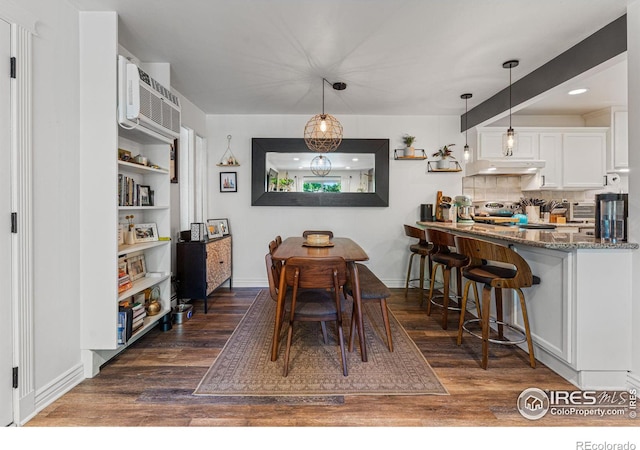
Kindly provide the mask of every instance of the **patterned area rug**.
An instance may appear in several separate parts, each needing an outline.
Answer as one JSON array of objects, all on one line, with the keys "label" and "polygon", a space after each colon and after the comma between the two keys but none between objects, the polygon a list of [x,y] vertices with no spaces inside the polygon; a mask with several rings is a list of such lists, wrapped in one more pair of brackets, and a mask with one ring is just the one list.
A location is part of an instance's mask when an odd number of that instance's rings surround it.
[{"label": "patterned area rug", "polygon": [[[207,396],[323,396],[352,395],[449,395],[422,354],[392,314],[390,319],[395,352],[388,351],[379,303],[365,304],[365,328],[368,362],[362,362],[356,340],[355,350],[347,355],[348,377],[342,375],[339,345],[334,321],[326,324],[330,342],[324,344],[319,323],[296,323],[292,344],[288,377],[283,377],[283,369],[287,327],[283,326],[278,361],[270,361],[270,349],[275,311],[275,303],[264,289],[259,294],[215,361],[201,381],[193,394]],[[347,346],[350,313],[343,319],[345,342]]]}]

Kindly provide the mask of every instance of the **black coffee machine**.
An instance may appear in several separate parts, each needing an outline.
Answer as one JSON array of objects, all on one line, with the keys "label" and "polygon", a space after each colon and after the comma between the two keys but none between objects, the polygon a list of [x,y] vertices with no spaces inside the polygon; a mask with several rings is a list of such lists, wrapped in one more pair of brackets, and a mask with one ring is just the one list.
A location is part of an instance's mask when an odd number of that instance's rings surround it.
[{"label": "black coffee machine", "polygon": [[626,242],[628,233],[627,219],[628,217],[628,194],[604,193],[595,196],[595,237],[600,239],[604,242]]}]

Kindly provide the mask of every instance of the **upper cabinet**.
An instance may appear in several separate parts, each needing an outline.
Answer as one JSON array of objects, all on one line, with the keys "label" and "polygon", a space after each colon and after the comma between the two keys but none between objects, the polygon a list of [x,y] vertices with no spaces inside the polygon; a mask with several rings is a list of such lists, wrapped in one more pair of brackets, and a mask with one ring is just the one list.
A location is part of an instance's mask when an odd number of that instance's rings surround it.
[{"label": "upper cabinet", "polygon": [[525,131],[520,132],[516,129],[516,139],[513,151],[513,156],[508,157],[504,156],[503,151],[506,141],[506,129],[494,127],[486,127],[477,129],[478,142],[477,140],[477,160],[529,159],[537,159],[538,155],[538,133]]},{"label": "upper cabinet", "polygon": [[628,113],[625,107],[610,107],[585,115],[585,122],[586,126],[609,127],[606,143],[607,148],[606,159],[606,166],[608,172],[623,171],[628,168]]},{"label": "upper cabinet", "polygon": [[543,190],[552,189],[575,190],[598,189],[603,187],[606,182],[606,161],[607,147],[606,143],[609,129],[601,127],[577,127],[573,128],[540,129],[537,133],[539,145],[539,158],[545,161],[545,167],[535,174],[522,176],[522,190]]}]

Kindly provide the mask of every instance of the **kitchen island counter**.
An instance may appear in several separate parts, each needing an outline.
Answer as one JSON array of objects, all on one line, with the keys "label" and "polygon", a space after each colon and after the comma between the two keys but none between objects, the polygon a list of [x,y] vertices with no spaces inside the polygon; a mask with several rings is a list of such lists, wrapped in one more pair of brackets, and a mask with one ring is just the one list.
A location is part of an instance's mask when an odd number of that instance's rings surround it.
[{"label": "kitchen island counter", "polygon": [[466,224],[446,222],[418,222],[418,225],[428,228],[440,229],[462,234],[503,240],[508,242],[543,248],[569,251],[575,249],[636,249],[640,247],[638,243],[626,242],[610,243],[602,242],[593,236],[582,233],[564,232],[561,226],[553,230],[522,229],[515,225],[509,226],[473,223],[475,224]]},{"label": "kitchen island counter", "polygon": [[[540,277],[541,283],[524,289],[536,358],[581,389],[604,390],[608,389],[623,390],[633,383],[627,377],[631,367],[631,320],[632,300],[631,281],[632,253],[639,247],[637,243],[603,243],[598,239],[583,233],[567,232],[559,228],[552,230],[540,230],[522,229],[516,226],[505,226],[486,224],[463,224],[439,222],[418,222],[419,226],[447,231],[453,234],[484,239],[511,247],[527,261],[534,275]],[[523,327],[518,299],[514,291],[503,293],[505,321],[518,328]],[[526,344],[520,344],[521,350],[528,351]]]}]

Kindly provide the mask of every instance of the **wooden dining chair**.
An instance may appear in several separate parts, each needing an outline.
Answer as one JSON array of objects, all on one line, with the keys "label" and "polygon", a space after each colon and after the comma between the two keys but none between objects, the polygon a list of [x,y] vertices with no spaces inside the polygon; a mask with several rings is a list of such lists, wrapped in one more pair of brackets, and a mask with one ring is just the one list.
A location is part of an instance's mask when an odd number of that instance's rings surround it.
[{"label": "wooden dining chair", "polygon": [[[343,375],[348,376],[342,321],[342,314],[345,301],[342,290],[347,280],[347,270],[345,260],[340,257],[314,258],[304,257],[290,257],[284,264],[279,286],[279,301],[284,301],[287,287],[291,287],[291,302],[288,308],[289,316],[289,326],[285,353],[284,376],[288,376],[289,366],[289,358],[293,334],[294,323],[300,321],[309,321],[318,322],[335,321],[341,354]],[[327,343],[326,329],[323,328],[323,342]]]}]

